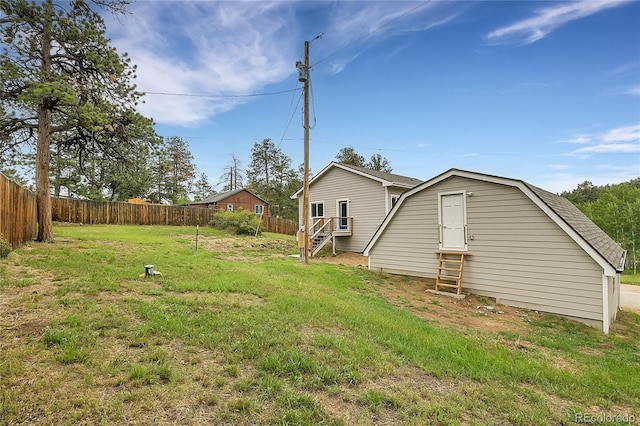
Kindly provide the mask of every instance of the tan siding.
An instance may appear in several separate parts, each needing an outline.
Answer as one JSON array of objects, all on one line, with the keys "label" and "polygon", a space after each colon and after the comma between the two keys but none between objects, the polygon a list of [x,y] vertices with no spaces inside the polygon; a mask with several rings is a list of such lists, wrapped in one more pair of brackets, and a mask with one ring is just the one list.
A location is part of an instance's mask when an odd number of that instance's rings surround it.
[{"label": "tan siding", "polygon": [[473,254],[465,266],[463,287],[470,292],[497,298],[517,306],[527,306],[553,313],[596,320],[602,319],[602,269],[557,225],[517,188],[458,177],[451,177],[406,199],[369,254],[372,269],[394,271],[413,275],[435,277],[437,270],[438,228],[438,192],[465,190],[474,194],[467,198],[467,216],[469,240],[469,251]]},{"label": "tan siding", "polygon": [[324,201],[324,215],[333,217],[337,216],[337,209],[336,200],[349,199],[349,215],[354,218],[352,237],[336,237],[336,249],[343,251],[361,252],[381,223],[385,215],[385,190],[380,182],[337,168],[333,168],[315,182],[309,192],[309,203]]}]

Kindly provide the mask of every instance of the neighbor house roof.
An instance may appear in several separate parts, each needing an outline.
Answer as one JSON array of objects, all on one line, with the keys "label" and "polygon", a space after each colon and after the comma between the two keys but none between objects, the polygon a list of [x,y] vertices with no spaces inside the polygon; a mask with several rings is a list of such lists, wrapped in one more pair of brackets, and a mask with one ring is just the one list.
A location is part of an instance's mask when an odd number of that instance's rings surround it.
[{"label": "neighbor house roof", "polygon": [[525,194],[538,206],[571,237],[593,257],[597,256],[619,272],[623,270],[626,251],[588,218],[574,205],[567,199],[558,195],[529,184],[521,180],[514,179],[455,169],[451,169],[403,193],[394,207],[386,217],[366,247],[363,253],[367,254],[405,199],[452,176],[456,176],[490,182],[519,188]]},{"label": "neighbor house roof", "polygon": [[[350,165],[334,162],[332,162],[311,179],[309,183],[310,185],[333,168],[339,168],[370,179],[378,181],[384,186],[393,186],[408,189],[412,188],[423,182],[422,180],[410,177],[368,169],[364,167]],[[290,197],[293,199],[297,198],[303,191],[303,187],[296,192]]]},{"label": "neighbor house roof", "polygon": [[241,188],[234,190],[220,193],[212,195],[202,200],[195,202],[187,203],[190,205],[209,204],[213,204],[226,199],[241,192],[245,191],[262,201],[266,204],[270,204],[270,203],[245,188]]}]

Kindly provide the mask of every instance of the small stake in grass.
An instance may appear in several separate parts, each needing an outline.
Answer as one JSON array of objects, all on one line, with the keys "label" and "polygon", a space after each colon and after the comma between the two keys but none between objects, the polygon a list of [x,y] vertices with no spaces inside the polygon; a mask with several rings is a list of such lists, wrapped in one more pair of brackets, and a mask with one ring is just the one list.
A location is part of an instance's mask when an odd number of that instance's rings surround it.
[{"label": "small stake in grass", "polygon": [[198,250],[198,243],[199,229],[199,225],[197,225],[196,228],[196,234],[195,247],[195,251],[194,255],[197,256]]}]

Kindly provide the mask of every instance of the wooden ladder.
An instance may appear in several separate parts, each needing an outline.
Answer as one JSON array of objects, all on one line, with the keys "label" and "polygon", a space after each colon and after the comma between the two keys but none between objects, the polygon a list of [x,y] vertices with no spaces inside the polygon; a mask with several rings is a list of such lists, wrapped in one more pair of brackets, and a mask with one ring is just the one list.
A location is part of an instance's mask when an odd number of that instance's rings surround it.
[{"label": "wooden ladder", "polygon": [[435,286],[435,290],[439,291],[441,287],[456,289],[456,294],[460,295],[462,291],[462,282],[465,256],[471,255],[468,252],[442,251],[438,251],[439,257],[439,263]]}]

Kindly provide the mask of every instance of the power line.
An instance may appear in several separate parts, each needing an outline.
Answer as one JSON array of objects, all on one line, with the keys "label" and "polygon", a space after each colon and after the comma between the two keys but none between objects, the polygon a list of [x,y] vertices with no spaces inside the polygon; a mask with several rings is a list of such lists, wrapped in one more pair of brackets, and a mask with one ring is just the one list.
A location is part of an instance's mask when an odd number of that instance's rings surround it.
[{"label": "power line", "polygon": [[303,89],[295,87],[297,88],[292,89],[274,92],[261,93],[249,94],[227,95],[219,95],[197,94],[180,93],[158,92],[141,92],[145,95],[173,96],[180,97],[188,97],[211,98],[244,98],[276,95],[294,92],[295,91],[300,91]]},{"label": "power line", "polygon": [[298,107],[302,98],[302,93],[298,98],[298,100],[294,109],[292,110],[293,101],[294,99],[292,98],[289,111],[291,114],[288,120],[284,130],[281,138],[278,144],[279,149],[282,143],[285,139],[286,134],[295,115],[298,109]]}]

